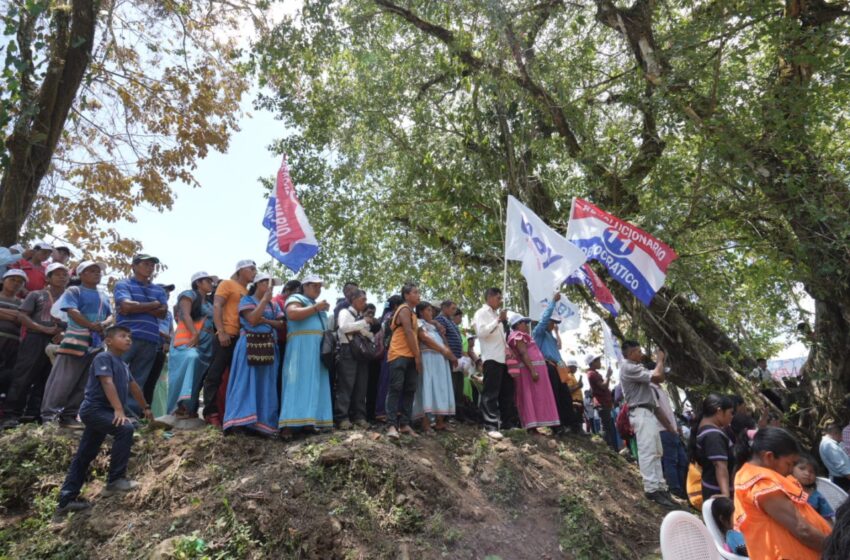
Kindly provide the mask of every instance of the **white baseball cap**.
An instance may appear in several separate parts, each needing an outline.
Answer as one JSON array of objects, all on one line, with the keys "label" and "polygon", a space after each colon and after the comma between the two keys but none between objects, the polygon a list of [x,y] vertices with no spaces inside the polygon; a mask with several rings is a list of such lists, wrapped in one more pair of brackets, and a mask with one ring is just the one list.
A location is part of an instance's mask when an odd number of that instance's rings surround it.
[{"label": "white baseball cap", "polygon": [[603,354],[593,353],[587,355],[585,361],[587,366],[590,367],[593,362],[597,359],[603,357]]},{"label": "white baseball cap", "polygon": [[56,262],[53,262],[46,267],[46,275],[49,275],[48,276],[53,272],[60,269],[64,269],[64,270],[68,271],[68,269],[64,264]]},{"label": "white baseball cap", "polygon": [[33,247],[34,250],[48,250],[52,251],[54,249],[52,245],[43,241],[41,241],[34,244]]},{"label": "white baseball cap", "polygon": [[2,278],[16,277],[15,276],[23,278],[24,280],[28,280],[28,276],[23,270],[19,269],[11,269],[6,271]]},{"label": "white baseball cap", "polygon": [[308,275],[301,281],[302,285],[310,283],[323,284],[324,281],[319,275],[313,274]]},{"label": "white baseball cap", "polygon": [[256,284],[263,281],[270,281],[270,287],[279,286],[283,284],[282,280],[276,278],[272,278],[269,274],[262,272],[258,273],[254,279],[253,283]]},{"label": "white baseball cap", "polygon": [[77,265],[76,269],[76,273],[78,276],[87,269],[93,266],[99,267],[102,273],[106,272],[107,268],[105,263],[101,262],[97,262],[92,260],[86,260]]},{"label": "white baseball cap", "polygon": [[574,367],[578,367],[578,364],[576,360],[574,359],[570,359],[565,362],[565,365],[569,367],[571,366]]},{"label": "white baseball cap", "polygon": [[10,251],[13,251],[19,254],[23,253],[25,249],[24,248],[21,244],[14,244],[9,247]]},{"label": "white baseball cap", "polygon": [[529,317],[521,315],[522,314],[517,314],[511,318],[510,322],[510,326],[512,327],[521,322],[531,322],[531,319]]},{"label": "white baseball cap", "polygon": [[198,271],[191,276],[191,278],[190,282],[193,283],[204,278],[212,280],[212,275],[204,271]]},{"label": "white baseball cap", "polygon": [[242,268],[256,267],[255,261],[248,259],[244,259],[239,261],[238,261],[236,265],[234,274],[239,272]]}]

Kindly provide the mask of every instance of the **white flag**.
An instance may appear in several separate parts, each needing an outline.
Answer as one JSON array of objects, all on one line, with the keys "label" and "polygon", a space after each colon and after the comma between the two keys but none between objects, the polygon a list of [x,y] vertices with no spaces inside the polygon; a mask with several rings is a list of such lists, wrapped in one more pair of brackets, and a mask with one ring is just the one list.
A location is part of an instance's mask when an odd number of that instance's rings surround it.
[{"label": "white flag", "polygon": [[609,365],[613,367],[613,364],[623,361],[623,356],[620,348],[618,344],[616,344],[610,327],[602,320],[601,324],[603,332],[604,342],[604,353]]},{"label": "white flag", "polygon": [[[578,248],[543,222],[538,216],[512,196],[508,196],[508,200],[505,251],[505,259],[522,261],[522,272],[527,282],[529,293],[529,316],[533,319],[538,320],[553,294],[573,272],[577,270],[586,260],[585,254]],[[564,321],[575,321],[579,319],[578,309],[562,297],[560,306],[568,316],[561,315]],[[569,305],[574,313],[569,313]]]},{"label": "white flag", "polygon": [[[556,304],[552,317],[554,319],[560,320],[559,330],[564,331],[577,329],[580,325],[580,310],[577,305],[570,301],[562,294],[560,299]],[[550,293],[544,298],[538,301],[533,299],[531,292],[529,290],[529,318],[539,321],[543,313],[551,302],[552,293]]]}]

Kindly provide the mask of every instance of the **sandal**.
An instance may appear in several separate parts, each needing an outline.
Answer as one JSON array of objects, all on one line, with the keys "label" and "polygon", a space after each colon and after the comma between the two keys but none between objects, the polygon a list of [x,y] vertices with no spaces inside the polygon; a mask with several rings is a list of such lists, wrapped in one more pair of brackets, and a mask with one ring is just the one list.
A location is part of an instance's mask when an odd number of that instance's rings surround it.
[{"label": "sandal", "polygon": [[405,434],[415,438],[419,437],[417,433],[409,426],[405,426],[398,429],[399,433]]}]

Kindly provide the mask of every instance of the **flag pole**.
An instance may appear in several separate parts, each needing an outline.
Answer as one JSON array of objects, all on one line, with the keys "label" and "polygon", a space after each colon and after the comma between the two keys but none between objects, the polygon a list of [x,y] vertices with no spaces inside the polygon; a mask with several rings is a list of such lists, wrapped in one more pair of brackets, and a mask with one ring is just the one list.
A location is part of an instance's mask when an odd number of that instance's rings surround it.
[{"label": "flag pole", "polygon": [[503,288],[502,292],[505,298],[507,298],[507,271],[508,267],[507,252],[507,230],[506,217],[502,203],[500,198],[499,203],[501,221],[503,225],[503,237],[504,241],[503,262]]}]

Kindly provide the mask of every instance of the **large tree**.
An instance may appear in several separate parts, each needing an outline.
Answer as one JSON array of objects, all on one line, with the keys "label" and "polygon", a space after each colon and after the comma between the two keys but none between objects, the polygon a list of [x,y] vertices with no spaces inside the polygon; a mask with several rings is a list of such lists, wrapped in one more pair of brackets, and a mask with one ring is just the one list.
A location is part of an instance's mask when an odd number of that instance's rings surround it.
[{"label": "large tree", "polygon": [[769,350],[772,339],[810,317],[798,304],[803,290],[817,301],[814,360],[809,361],[815,390],[835,403],[850,387],[845,350],[849,341],[847,285],[848,218],[846,166],[847,23],[843,9],[823,2],[702,2],[524,1],[394,2],[389,0],[307,1],[300,14],[261,37],[254,64],[270,93],[264,100],[295,131],[279,145],[291,154],[295,176],[326,248],[318,263],[325,273],[342,277],[356,275],[375,287],[390,288],[414,274],[437,293],[463,293],[471,303],[481,286],[500,282],[504,200],[512,193],[557,227],[564,229],[571,197],[581,195],[659,235],[682,255],[672,268],[667,287],[647,309],[619,290],[634,327],[671,351],[680,385],[729,383],[750,366],[752,355]]},{"label": "large tree", "polygon": [[225,150],[239,119],[239,101],[249,82],[239,68],[238,36],[253,22],[259,24],[256,5],[246,0],[231,2],[180,0],[176,2],[128,2],[124,0],[74,0],[64,3],[48,0],[6,0],[2,3],[4,68],[0,97],[0,129],[4,139],[0,152],[0,246],[42,234],[59,235],[94,252],[131,253],[139,244],[124,237],[110,225],[120,220],[133,220],[133,210],[141,204],[160,210],[169,208],[173,201],[172,183],[180,181],[195,186],[192,172],[197,161],[213,150]]}]

